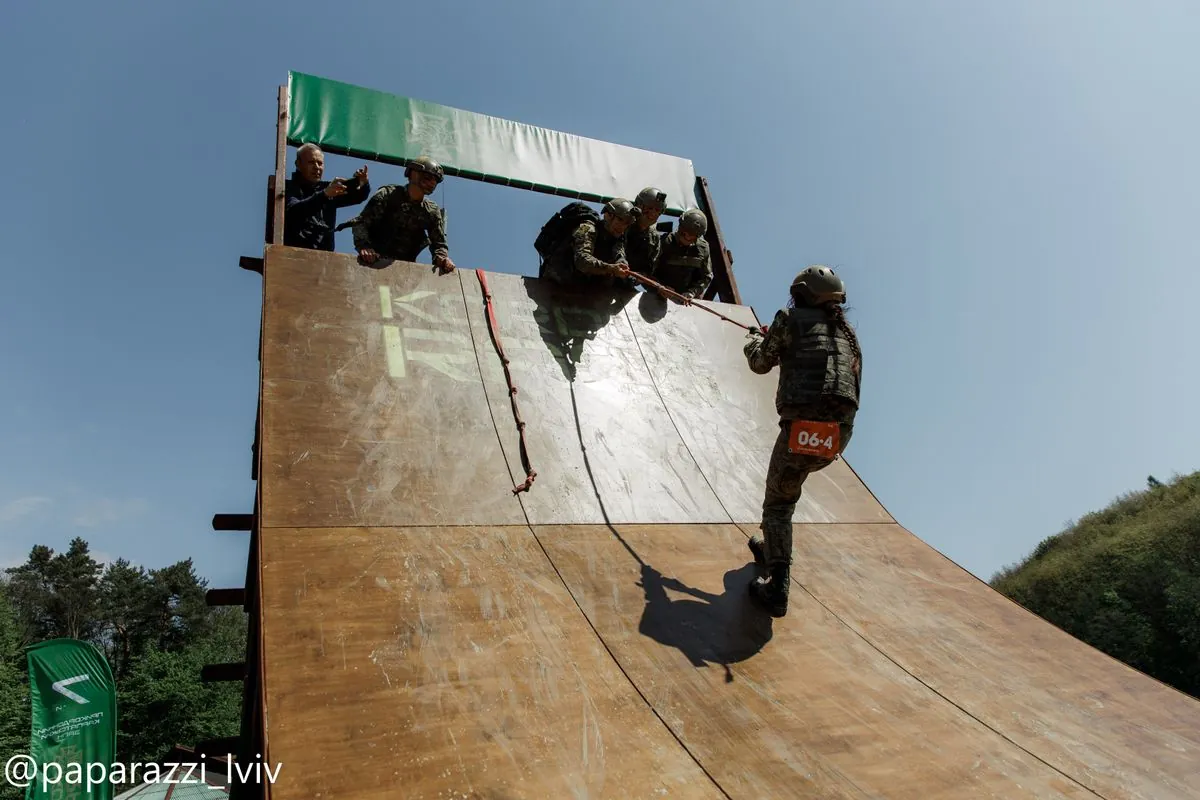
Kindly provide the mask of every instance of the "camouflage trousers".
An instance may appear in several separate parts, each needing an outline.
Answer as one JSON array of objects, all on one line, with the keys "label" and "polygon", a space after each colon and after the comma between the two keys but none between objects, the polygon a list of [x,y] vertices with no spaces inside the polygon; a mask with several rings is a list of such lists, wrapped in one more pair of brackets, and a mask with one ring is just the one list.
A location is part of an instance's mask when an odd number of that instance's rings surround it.
[{"label": "camouflage trousers", "polygon": [[[832,460],[809,455],[788,453],[788,444],[791,420],[781,420],[779,433],[772,452],[767,472],[761,524],[765,545],[764,549],[768,567],[791,565],[793,540],[792,519],[796,505],[802,494],[802,488],[809,475],[833,464]],[[852,435],[853,424],[841,423],[839,427],[839,453],[844,451]]]}]

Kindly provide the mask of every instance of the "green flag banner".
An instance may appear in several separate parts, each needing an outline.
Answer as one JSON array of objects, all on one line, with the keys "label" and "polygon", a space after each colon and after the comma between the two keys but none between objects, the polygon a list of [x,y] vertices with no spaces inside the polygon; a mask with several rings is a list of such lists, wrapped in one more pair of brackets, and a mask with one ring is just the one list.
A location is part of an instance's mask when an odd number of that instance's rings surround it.
[{"label": "green flag banner", "polygon": [[622,197],[632,200],[642,188],[653,185],[667,194],[667,212],[674,215],[697,205],[695,190],[696,177],[691,160],[588,138],[364,88],[298,72],[289,72],[287,140],[289,144],[315,143],[330,152],[400,165],[425,154],[441,163],[448,174],[596,202]]},{"label": "green flag banner", "polygon": [[36,766],[36,775],[26,790],[26,800],[86,797],[109,800],[113,797],[113,786],[107,779],[109,769],[115,760],[117,723],[115,683],[105,658],[93,645],[73,639],[56,639],[32,645],[27,652],[32,711],[31,760]]}]

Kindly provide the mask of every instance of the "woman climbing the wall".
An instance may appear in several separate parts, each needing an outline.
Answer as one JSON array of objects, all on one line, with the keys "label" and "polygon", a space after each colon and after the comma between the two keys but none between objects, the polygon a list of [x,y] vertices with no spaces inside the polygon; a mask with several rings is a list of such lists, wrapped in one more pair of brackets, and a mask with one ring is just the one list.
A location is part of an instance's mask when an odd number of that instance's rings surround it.
[{"label": "woman climbing the wall", "polygon": [[832,464],[848,446],[859,404],[862,356],[856,333],[844,316],[845,288],[841,279],[828,266],[814,265],[803,269],[791,283],[789,307],[778,312],[764,335],[755,331],[744,349],[751,371],[763,375],[777,365],[781,368],[775,402],[781,425],[768,465],[761,523],[762,537],[754,536],[748,544],[760,568],[766,571],[749,585],[750,595],[774,617],[783,617],[787,611],[792,553],[792,517],[807,476]]}]

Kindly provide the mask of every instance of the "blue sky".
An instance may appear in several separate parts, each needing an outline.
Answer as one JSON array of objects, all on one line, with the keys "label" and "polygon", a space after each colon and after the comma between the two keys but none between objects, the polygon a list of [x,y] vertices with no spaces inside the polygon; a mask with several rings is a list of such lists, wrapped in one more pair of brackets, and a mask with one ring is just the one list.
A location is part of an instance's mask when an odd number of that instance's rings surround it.
[{"label": "blue sky", "polygon": [[[290,69],[687,158],[709,179],[744,299],[768,320],[805,263],[834,263],[844,275],[866,356],[864,404],[848,459],[894,515],[917,535],[983,578],[1026,554],[1041,539],[1121,493],[1200,467],[1194,298],[1200,294],[1200,124],[1196,103],[1200,7],[1188,2],[885,2],[493,3],[300,3],[286,5],[211,3],[15,4],[0,39],[6,190],[0,198],[5,280],[0,305],[0,563],[20,562],[35,542],[62,549],[74,534],[86,537],[96,552],[156,567],[190,555],[213,585],[242,585],[246,540],[209,530],[212,512],[249,510],[254,490],[248,474],[256,392],[260,278],[237,268],[238,256],[260,254],[265,175],[273,169],[274,93]],[[452,252],[460,266],[530,272],[533,235],[561,199],[451,179],[437,197],[449,209]],[[373,184],[402,180],[398,170],[374,164]],[[329,156],[327,173],[348,174],[357,164]]]}]

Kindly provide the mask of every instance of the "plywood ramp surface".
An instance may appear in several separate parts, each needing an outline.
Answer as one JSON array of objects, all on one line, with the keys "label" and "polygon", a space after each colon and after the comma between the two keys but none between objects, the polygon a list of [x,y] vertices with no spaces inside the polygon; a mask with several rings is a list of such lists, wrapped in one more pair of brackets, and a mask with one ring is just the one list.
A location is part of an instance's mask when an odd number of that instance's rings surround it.
[{"label": "plywood ramp surface", "polygon": [[285,765],[272,795],[277,800],[308,798],[396,798],[721,797],[721,793],[643,703],[590,628],[527,527],[404,528],[271,529],[264,538],[263,592],[270,758]]},{"label": "plywood ramp surface", "polygon": [[930,798],[1082,798],[1095,796],[957,709],[896,666],[817,603],[797,591],[787,618],[773,622],[752,606],[744,588],[753,574],[745,537],[735,526],[665,526],[605,526],[536,527],[534,531],[591,623],[633,683],[680,740],[731,797]]},{"label": "plywood ramp surface", "polygon": [[264,268],[263,463],[264,524],[273,526],[521,524],[526,520],[516,499],[479,372],[458,275],[439,276],[416,264],[407,269],[368,270],[346,255],[271,248]]},{"label": "plywood ramp surface", "polygon": [[[537,480],[527,494],[511,492],[524,478],[508,387],[489,330],[481,284],[473,270],[435,276],[426,265],[396,263],[369,270],[345,255],[269,246],[264,263],[259,562],[267,759],[285,764],[271,798],[841,798],[854,799],[1081,798],[1168,800],[1200,796],[1200,703],[1115,662],[1014,605],[901,528],[844,461],[810,477],[796,513],[794,588],[788,616],[774,621],[750,604],[745,588],[754,575],[745,539],[757,529],[767,462],[779,427],[773,404],[777,374],[756,377],[744,365],[745,332],[704,312],[628,292],[571,294],[520,276],[487,273],[499,335],[510,360]],[[748,308],[716,304],[722,313],[748,324],[757,322]]]},{"label": "plywood ramp surface", "polygon": [[804,525],[794,531],[795,580],[852,627],[918,678],[1021,746],[1076,778],[1109,800],[1181,800],[1200,796],[1200,703],[1099,652],[1005,598],[898,525]]}]

